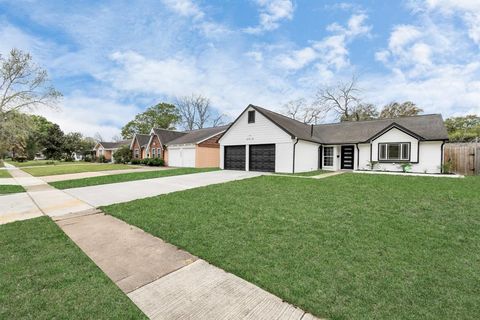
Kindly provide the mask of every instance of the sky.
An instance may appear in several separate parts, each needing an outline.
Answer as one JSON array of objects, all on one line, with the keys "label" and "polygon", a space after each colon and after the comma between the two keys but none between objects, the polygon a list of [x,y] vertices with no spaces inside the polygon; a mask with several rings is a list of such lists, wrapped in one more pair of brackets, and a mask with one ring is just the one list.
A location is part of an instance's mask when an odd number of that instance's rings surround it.
[{"label": "sky", "polygon": [[65,132],[79,131],[88,136],[100,133],[106,140],[120,133],[120,128],[138,113],[159,102],[174,102],[177,97],[199,93],[208,97],[215,109],[233,119],[250,103],[279,111],[286,102],[300,98],[313,99],[318,88],[335,85],[356,76],[363,101],[381,106],[393,101],[413,101],[427,113],[440,113],[445,117],[475,113],[480,115],[480,0],[412,0],[396,1],[370,0],[349,2],[300,0],[235,0],[77,1],[0,0],[0,54],[4,55],[14,48],[30,52],[36,62],[47,70],[53,84],[64,96],[57,109],[39,109],[35,111],[60,125]]}]

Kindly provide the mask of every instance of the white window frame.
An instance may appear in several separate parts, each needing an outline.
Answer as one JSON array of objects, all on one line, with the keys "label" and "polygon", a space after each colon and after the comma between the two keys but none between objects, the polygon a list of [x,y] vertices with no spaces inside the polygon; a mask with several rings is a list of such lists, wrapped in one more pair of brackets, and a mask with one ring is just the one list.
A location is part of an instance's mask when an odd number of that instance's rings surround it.
[{"label": "white window frame", "polygon": [[139,149],[137,148],[135,149],[134,150],[134,157],[138,159],[139,157]]},{"label": "white window frame", "polygon": [[156,149],[154,148],[152,148],[152,158],[155,158],[156,154]]},{"label": "white window frame", "polygon": [[[378,146],[378,160],[384,162],[406,162],[410,161],[411,157],[411,146],[409,142],[391,142],[387,143],[379,143]],[[389,150],[389,146],[398,146],[399,150],[399,156],[395,158],[390,157]],[[407,157],[404,157],[404,152],[406,148],[407,150]]]},{"label": "white window frame", "polygon": [[157,148],[157,157],[160,158],[161,156],[161,148]]},{"label": "white window frame", "polygon": [[[334,147],[324,147],[323,150],[323,159],[322,161],[323,167],[333,167],[334,163]],[[326,159],[330,159],[331,157],[331,165],[327,165],[325,162]],[[331,150],[331,155],[326,155],[325,152],[327,149]]]}]

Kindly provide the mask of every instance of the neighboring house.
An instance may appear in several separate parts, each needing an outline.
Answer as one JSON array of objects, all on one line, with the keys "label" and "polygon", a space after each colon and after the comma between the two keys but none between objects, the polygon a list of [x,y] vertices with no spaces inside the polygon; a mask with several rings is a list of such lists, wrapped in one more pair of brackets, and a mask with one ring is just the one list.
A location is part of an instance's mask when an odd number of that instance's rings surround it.
[{"label": "neighboring house", "polygon": [[95,151],[95,155],[97,159],[102,156],[108,161],[114,162],[113,161],[113,154],[121,147],[127,145],[125,146],[130,146],[132,140],[130,139],[126,139],[128,140],[124,140],[116,142],[107,142],[101,141],[96,144],[93,150]]},{"label": "neighboring house", "polygon": [[131,142],[130,148],[132,151],[132,157],[135,159],[141,159],[146,158],[147,150],[147,146],[149,142],[151,136],[148,134],[135,134]]},{"label": "neighboring house", "polygon": [[441,115],[437,114],[397,118],[315,125],[308,125],[271,111],[254,105],[249,105],[220,138],[220,167],[226,169],[292,173],[312,171],[317,169],[332,170],[368,170],[374,162],[375,170],[402,171],[401,165],[410,163],[412,172],[440,173],[443,161],[443,146],[448,137]]},{"label": "neighboring house", "polygon": [[84,159],[84,158],[83,154],[82,154],[78,152],[72,152],[71,156],[74,161],[80,161]]},{"label": "neighboring house", "polygon": [[135,135],[130,147],[134,158],[159,158],[164,159],[166,165],[176,167],[218,167],[220,164],[220,146],[218,142],[218,138],[229,126],[222,126],[220,127],[207,128],[188,131],[179,131],[155,128],[151,130],[150,135]]},{"label": "neighboring house", "polygon": [[169,166],[178,167],[195,167],[199,168],[208,167],[219,167],[220,163],[220,146],[218,142],[218,139],[223,132],[229,127],[227,126],[223,126],[219,127],[207,128],[189,131],[184,135],[167,143],[166,160]]}]

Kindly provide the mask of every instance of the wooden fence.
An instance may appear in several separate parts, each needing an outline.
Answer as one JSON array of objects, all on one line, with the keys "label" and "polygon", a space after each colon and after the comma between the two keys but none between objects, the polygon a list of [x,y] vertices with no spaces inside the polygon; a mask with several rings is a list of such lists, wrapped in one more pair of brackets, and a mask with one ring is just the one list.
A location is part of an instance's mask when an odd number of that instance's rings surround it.
[{"label": "wooden fence", "polygon": [[452,163],[452,171],[459,174],[466,175],[480,175],[480,143],[474,143],[448,143],[444,145],[444,159],[445,163],[449,161]]}]

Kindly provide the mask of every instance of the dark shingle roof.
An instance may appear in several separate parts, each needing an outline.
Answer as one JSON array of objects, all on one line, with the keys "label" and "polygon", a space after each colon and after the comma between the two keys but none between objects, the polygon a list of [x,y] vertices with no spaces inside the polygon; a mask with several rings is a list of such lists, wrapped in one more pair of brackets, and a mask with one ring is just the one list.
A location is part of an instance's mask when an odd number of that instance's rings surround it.
[{"label": "dark shingle roof", "polygon": [[443,122],[442,116],[438,114],[433,114],[429,115],[424,115],[387,119],[383,119],[360,121],[353,121],[330,124],[325,124],[315,125],[313,131],[315,136],[319,137],[322,142],[327,144],[346,143],[353,143],[366,142],[386,128],[396,124],[406,129],[419,136],[424,140],[444,140],[448,139],[448,134]]},{"label": "dark shingle roof", "polygon": [[365,142],[383,130],[395,124],[406,129],[420,137],[424,140],[448,140],[448,134],[444,124],[442,116],[438,114],[423,115],[388,119],[381,119],[361,121],[353,121],[328,124],[322,124],[311,126],[272,111],[253,105],[248,106],[253,108],[273,122],[292,136],[302,140],[312,141],[327,144],[356,143]]},{"label": "dark shingle roof", "polygon": [[169,142],[182,136],[186,134],[185,132],[182,132],[171,130],[157,128],[153,128],[154,133],[158,136],[162,145],[168,145]]},{"label": "dark shingle roof", "polygon": [[148,134],[136,134],[135,136],[140,146],[142,147],[148,144],[149,141],[151,136]]},{"label": "dark shingle roof", "polygon": [[206,128],[189,131],[185,131],[184,135],[174,140],[170,141],[167,145],[182,144],[186,144],[197,143],[224,131],[230,126],[226,125],[224,126]]},{"label": "dark shingle roof", "polygon": [[293,136],[303,140],[318,142],[322,142],[316,137],[311,135],[311,126],[283,115],[254,105],[248,106],[253,108],[283,129],[288,133]]},{"label": "dark shingle roof", "polygon": [[99,142],[105,149],[115,149],[125,145],[130,145],[132,140],[131,139],[128,139],[124,140],[116,142],[107,142],[103,141]]}]

